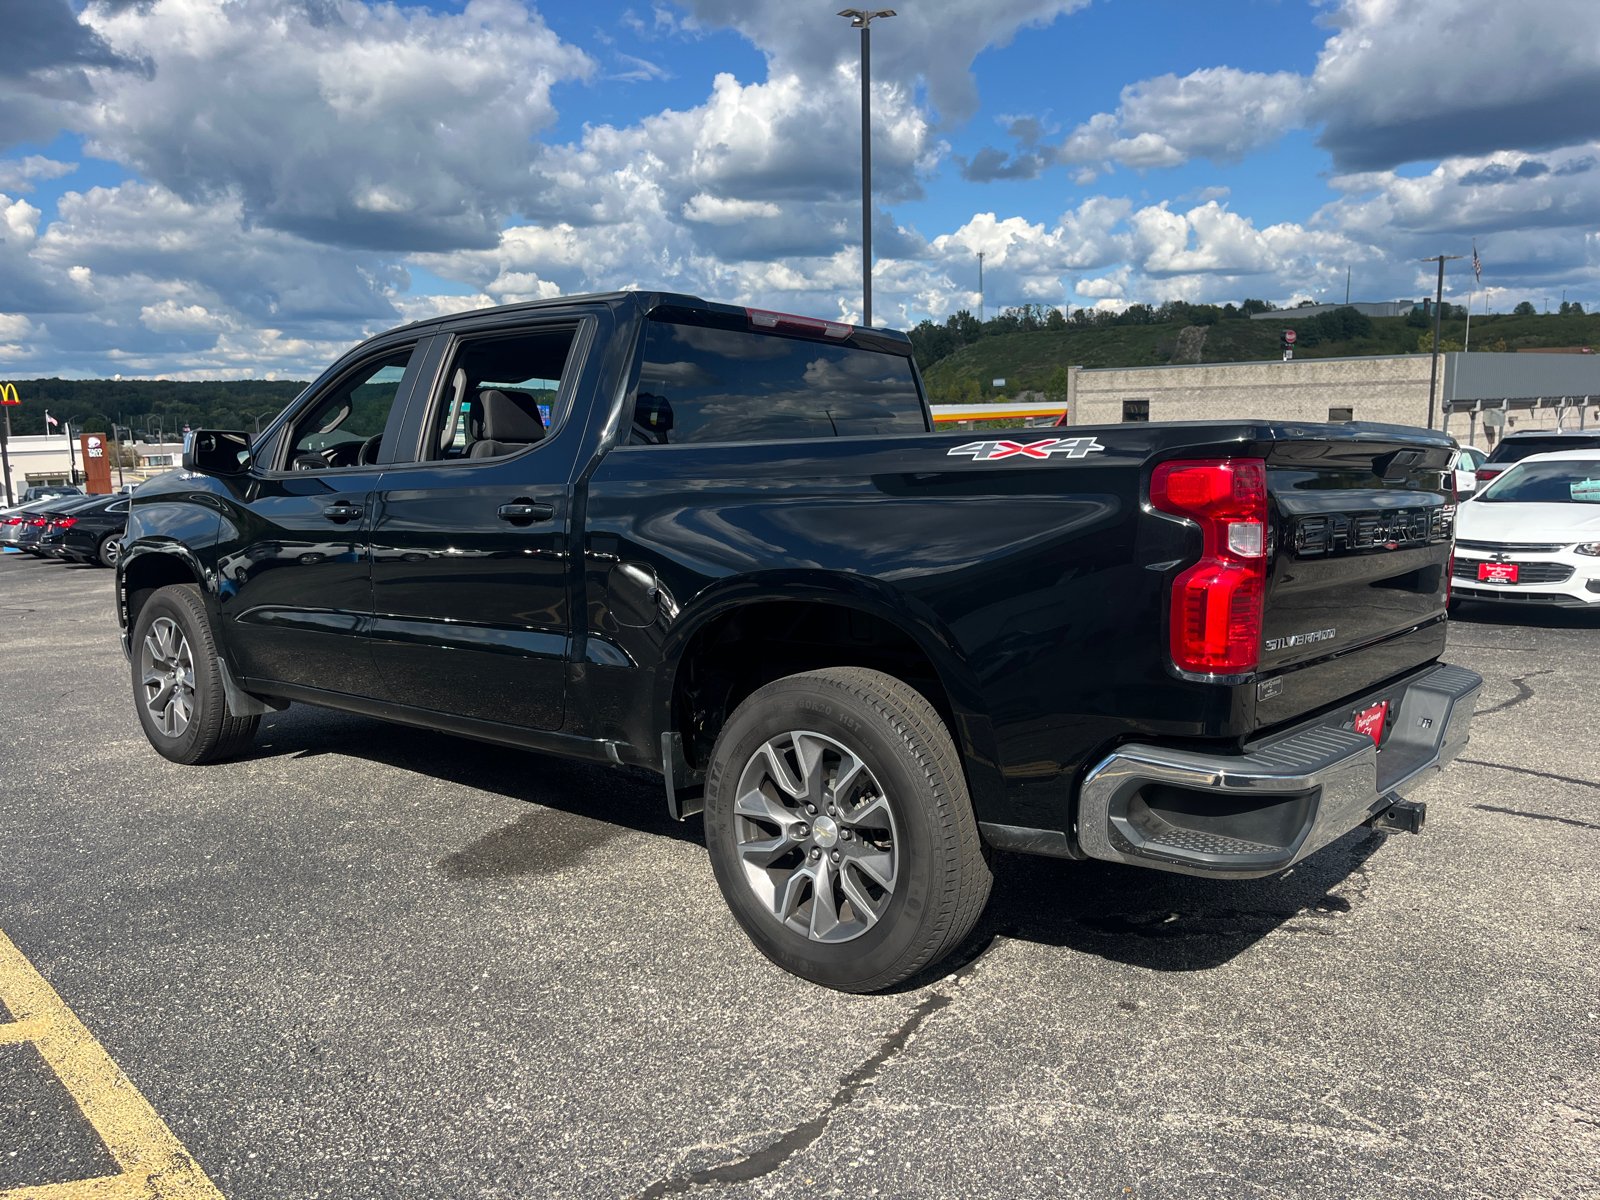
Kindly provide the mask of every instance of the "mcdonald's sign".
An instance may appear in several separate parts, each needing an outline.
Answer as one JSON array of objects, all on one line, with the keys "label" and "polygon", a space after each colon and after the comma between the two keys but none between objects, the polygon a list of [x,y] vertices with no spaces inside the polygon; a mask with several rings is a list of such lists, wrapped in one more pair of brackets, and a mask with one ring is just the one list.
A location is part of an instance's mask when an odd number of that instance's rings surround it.
[{"label": "mcdonald's sign", "polygon": [[0,384],[0,404],[7,405],[20,405],[20,399],[14,384],[10,383]]}]

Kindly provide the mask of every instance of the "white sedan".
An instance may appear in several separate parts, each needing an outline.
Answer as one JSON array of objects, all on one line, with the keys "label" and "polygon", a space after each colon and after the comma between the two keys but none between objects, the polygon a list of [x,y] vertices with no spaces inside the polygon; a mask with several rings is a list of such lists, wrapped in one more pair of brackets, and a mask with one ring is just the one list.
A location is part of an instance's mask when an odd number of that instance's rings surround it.
[{"label": "white sedan", "polygon": [[1453,599],[1571,607],[1600,607],[1600,450],[1590,449],[1541,454],[1527,457],[1481,488],[1477,495],[1458,506],[1453,574]]}]

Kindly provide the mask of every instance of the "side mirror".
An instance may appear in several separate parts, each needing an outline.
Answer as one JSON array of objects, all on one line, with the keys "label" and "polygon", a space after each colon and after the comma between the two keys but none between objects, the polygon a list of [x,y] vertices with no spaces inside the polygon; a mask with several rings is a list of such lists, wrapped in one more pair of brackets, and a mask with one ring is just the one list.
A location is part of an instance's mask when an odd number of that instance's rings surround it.
[{"label": "side mirror", "polygon": [[182,464],[186,471],[222,477],[241,475],[248,470],[251,457],[249,435],[243,432],[199,430],[185,434]]}]

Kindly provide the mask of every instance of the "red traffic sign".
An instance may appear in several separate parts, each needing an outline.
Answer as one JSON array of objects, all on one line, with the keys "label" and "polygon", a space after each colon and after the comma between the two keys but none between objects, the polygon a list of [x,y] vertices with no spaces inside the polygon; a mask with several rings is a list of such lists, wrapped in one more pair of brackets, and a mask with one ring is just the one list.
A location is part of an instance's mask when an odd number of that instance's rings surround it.
[{"label": "red traffic sign", "polygon": [[1283,341],[1287,344],[1293,344],[1297,341],[1297,336],[1294,330],[1283,330]]},{"label": "red traffic sign", "polygon": [[0,385],[0,404],[9,405],[20,405],[20,399],[14,384],[8,383]]}]

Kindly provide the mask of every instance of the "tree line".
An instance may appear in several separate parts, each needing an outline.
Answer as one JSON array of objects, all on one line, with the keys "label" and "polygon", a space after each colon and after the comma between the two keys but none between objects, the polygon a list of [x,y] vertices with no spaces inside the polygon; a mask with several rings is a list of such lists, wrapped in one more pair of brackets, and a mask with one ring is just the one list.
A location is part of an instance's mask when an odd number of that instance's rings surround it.
[{"label": "tree line", "polygon": [[[185,426],[252,430],[262,427],[307,386],[305,382],[256,380],[201,382],[150,380],[73,380],[54,378],[13,381],[21,404],[10,407],[12,436],[62,433],[68,421],[74,430],[111,435],[113,423],[131,428],[134,438],[177,440]],[[46,411],[61,424],[46,428]]]},{"label": "tree line", "polygon": [[[942,325],[926,318],[909,332],[918,362],[925,369],[941,359],[983,338],[1048,330],[1061,332],[1122,326],[1173,325],[1213,325],[1225,320],[1248,319],[1256,314],[1282,312],[1286,319],[1294,319],[1295,309],[1279,310],[1267,300],[1247,299],[1241,304],[1193,304],[1177,299],[1153,306],[1137,302],[1119,311],[1078,307],[1069,317],[1053,306],[1033,304],[1004,308],[998,315],[981,322],[966,309],[951,315]],[[1353,308],[1343,308],[1295,323],[1300,343],[1313,346],[1324,340],[1338,340],[1371,335],[1373,328],[1371,319]],[[1314,302],[1306,301],[1300,307],[1309,307]]]}]

